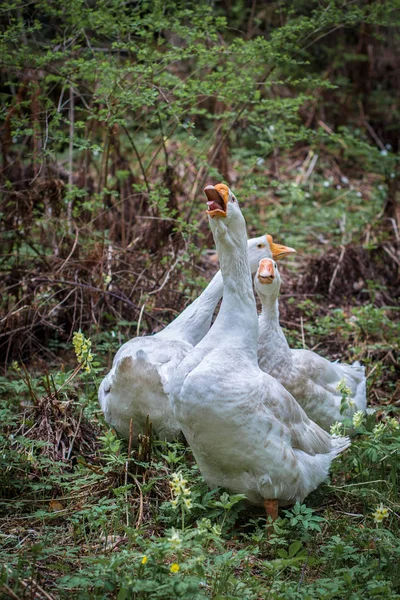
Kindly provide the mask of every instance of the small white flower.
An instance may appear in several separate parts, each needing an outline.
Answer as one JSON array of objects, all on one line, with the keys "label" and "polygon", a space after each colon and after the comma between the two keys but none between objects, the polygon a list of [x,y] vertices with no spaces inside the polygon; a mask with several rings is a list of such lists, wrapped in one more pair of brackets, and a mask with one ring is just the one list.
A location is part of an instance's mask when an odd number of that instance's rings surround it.
[{"label": "small white flower", "polygon": [[330,182],[328,181],[324,181],[323,184],[324,187],[327,188],[330,186]]},{"label": "small white flower", "polygon": [[178,550],[182,545],[182,540],[177,531],[176,531],[173,527],[171,536],[167,539],[170,545],[173,550]]},{"label": "small white flower", "polygon": [[389,143],[388,142],[385,146],[387,150],[392,150],[392,145]]},{"label": "small white flower", "polygon": [[380,505],[377,506],[375,512],[371,514],[374,518],[375,523],[379,523],[389,516],[389,510],[386,506],[385,508],[381,502]]},{"label": "small white flower", "polygon": [[351,395],[351,391],[347,384],[347,381],[345,377],[343,377],[339,382],[336,387],[337,391],[338,391],[344,396],[348,397]]},{"label": "small white flower", "polygon": [[260,157],[258,159],[257,157],[256,163],[258,166],[262,166],[265,162],[264,158]]},{"label": "small white flower", "polygon": [[312,195],[308,192],[307,192],[304,194],[305,198],[310,198],[311,196]]},{"label": "small white flower", "polygon": [[347,184],[349,183],[349,179],[345,176],[343,176],[342,175],[341,180],[343,184]]},{"label": "small white flower", "polygon": [[273,132],[275,131],[275,129],[274,125],[270,125],[269,128],[270,131]]},{"label": "small white flower", "polygon": [[213,534],[219,537],[222,533],[222,529],[220,525],[216,524],[212,526],[211,530]]},{"label": "small white flower", "polygon": [[356,194],[357,197],[361,198],[362,196],[362,194],[359,190]]},{"label": "small white flower", "polygon": [[197,526],[198,530],[198,534],[201,535],[207,533],[211,528],[211,523],[210,519],[204,518],[199,521]]},{"label": "small white flower", "polygon": [[185,499],[183,501],[185,506],[189,511],[192,507],[192,502],[190,498],[184,498]]},{"label": "small white flower", "polygon": [[341,185],[336,185],[336,189],[339,190],[341,190],[341,188],[342,190]]},{"label": "small white flower", "polygon": [[388,155],[388,151],[386,149],[382,149],[380,152],[381,156],[386,156]]},{"label": "small white flower", "polygon": [[400,424],[398,420],[397,422],[397,419],[393,417],[388,417],[387,419],[387,423],[392,430],[397,430],[400,428]]},{"label": "small white flower", "polygon": [[362,425],[364,419],[364,415],[362,411],[357,411],[353,416],[353,426],[356,428]]},{"label": "small white flower", "polygon": [[375,426],[372,432],[375,440],[379,439],[383,434],[385,430],[386,426],[385,423],[381,422],[376,425]]},{"label": "small white flower", "polygon": [[344,432],[343,427],[343,423],[339,422],[335,422],[335,423],[331,425],[330,430],[331,435],[335,436],[339,436],[343,435]]},{"label": "small white flower", "polygon": [[366,410],[366,414],[370,416],[371,415],[375,414],[376,410],[376,408],[370,407],[369,406]]}]

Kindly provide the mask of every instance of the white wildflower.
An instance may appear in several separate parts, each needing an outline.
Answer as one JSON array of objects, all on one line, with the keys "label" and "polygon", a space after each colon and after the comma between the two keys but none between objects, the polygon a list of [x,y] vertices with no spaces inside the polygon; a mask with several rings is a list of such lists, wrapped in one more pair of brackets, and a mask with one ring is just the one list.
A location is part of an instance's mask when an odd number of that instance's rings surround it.
[{"label": "white wildflower", "polygon": [[171,531],[171,535],[168,539],[167,537],[169,543],[173,551],[180,549],[182,545],[182,540],[177,531],[176,531],[173,527]]},{"label": "white wildflower", "polygon": [[385,423],[381,422],[376,425],[375,426],[372,432],[373,436],[375,440],[379,439],[383,434],[386,428],[386,427]]},{"label": "white wildflower", "polygon": [[363,422],[364,418],[364,415],[362,411],[357,411],[353,416],[353,426],[356,428],[361,426]]},{"label": "white wildflower", "polygon": [[331,435],[338,436],[340,436],[344,434],[344,428],[343,423],[339,422],[335,422],[335,423],[331,425],[330,430]]},{"label": "white wildflower", "polygon": [[375,523],[380,523],[386,518],[389,516],[389,510],[386,506],[385,508],[381,502],[376,508],[374,513],[371,514],[374,518]]},{"label": "white wildflower", "polygon": [[398,420],[397,422],[397,419],[393,417],[388,417],[387,419],[387,423],[392,430],[397,430],[400,428],[400,424]]}]

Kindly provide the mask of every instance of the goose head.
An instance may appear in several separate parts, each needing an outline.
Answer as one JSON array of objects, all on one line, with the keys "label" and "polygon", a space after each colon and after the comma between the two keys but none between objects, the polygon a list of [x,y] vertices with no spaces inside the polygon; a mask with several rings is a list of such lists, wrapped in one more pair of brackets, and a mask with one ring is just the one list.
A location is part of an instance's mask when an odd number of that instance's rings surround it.
[{"label": "goose head", "polygon": [[207,213],[210,225],[216,244],[232,248],[238,245],[242,246],[245,241],[247,246],[246,224],[235,195],[224,183],[214,185],[209,185],[203,190],[207,197]]},{"label": "goose head", "polygon": [[261,236],[254,238],[248,240],[248,254],[252,273],[256,273],[260,260],[264,258],[271,258],[276,261],[286,256],[297,252],[293,248],[273,242],[272,235],[266,234]]},{"label": "goose head", "polygon": [[237,209],[235,212],[239,211],[237,200],[235,196],[228,186],[222,183],[214,185],[208,185],[204,190],[207,197],[207,213],[211,219],[218,218],[228,218],[232,216],[231,214],[234,209],[231,209],[232,205],[236,205]]},{"label": "goose head", "polygon": [[277,264],[272,258],[264,258],[259,261],[258,268],[254,280],[255,289],[260,297],[278,296],[281,283],[281,278]]}]

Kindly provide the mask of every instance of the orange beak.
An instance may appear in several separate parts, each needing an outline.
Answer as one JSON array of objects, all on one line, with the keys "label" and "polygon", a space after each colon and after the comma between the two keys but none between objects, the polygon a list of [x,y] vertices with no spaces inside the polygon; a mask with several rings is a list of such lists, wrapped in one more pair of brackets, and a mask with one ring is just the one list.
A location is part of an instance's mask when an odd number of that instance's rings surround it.
[{"label": "orange beak", "polygon": [[278,244],[273,242],[273,237],[267,233],[266,238],[271,250],[274,260],[278,260],[288,255],[296,252],[296,250],[290,247],[284,245]]},{"label": "orange beak", "polygon": [[275,277],[275,270],[273,262],[271,259],[265,258],[260,261],[258,269],[257,274],[258,279],[261,284],[271,284]]},{"label": "orange beak", "polygon": [[227,186],[223,184],[217,184],[216,186],[210,185],[205,187],[204,192],[207,197],[207,203],[208,209],[206,212],[211,218],[218,217],[226,218],[227,214],[227,207],[229,195],[229,190]]}]

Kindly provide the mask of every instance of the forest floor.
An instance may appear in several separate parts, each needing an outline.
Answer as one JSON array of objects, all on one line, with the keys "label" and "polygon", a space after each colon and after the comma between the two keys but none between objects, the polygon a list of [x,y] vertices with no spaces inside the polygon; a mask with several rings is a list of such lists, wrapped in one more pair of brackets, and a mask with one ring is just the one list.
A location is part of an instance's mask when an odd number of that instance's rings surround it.
[{"label": "forest floor", "polygon": [[[47,356],[39,351],[21,361],[15,360],[0,379],[1,407],[0,461],[1,465],[0,534],[0,587],[2,598],[33,598],[202,599],[339,599],[400,598],[398,563],[400,556],[399,450],[400,446],[398,362],[398,241],[380,225],[372,228],[362,224],[362,232],[352,241],[326,237],[328,228],[318,231],[306,229],[315,207],[307,211],[296,203],[296,187],[289,207],[282,205],[268,221],[268,231],[274,232],[285,211],[291,216],[285,228],[292,231],[292,239],[275,239],[301,248],[297,256],[284,262],[280,318],[292,347],[313,349],[332,360],[360,361],[367,367],[369,414],[357,425],[350,449],[333,463],[331,477],[300,505],[280,510],[278,520],[267,530],[263,512],[248,508],[239,496],[229,495],[223,490],[208,490],[184,441],[168,445],[144,437],[138,450],[133,450],[105,425],[97,400],[97,388],[120,344],[136,334],[137,321],[110,320],[110,327],[89,331],[94,359],[92,373],[85,373],[76,363],[71,343],[57,339],[50,344]],[[202,285],[192,289],[195,296],[215,271],[215,263],[204,253],[200,259]],[[175,313],[165,313],[156,302],[145,309],[166,323]],[[322,201],[321,219],[333,218],[326,205],[338,206],[337,194]],[[309,255],[306,250],[317,236],[320,248]],[[173,507],[174,491],[178,498],[177,507]],[[250,216],[250,229],[254,231],[254,219]],[[188,508],[181,499],[191,498]],[[17,336],[12,344],[25,342]],[[154,321],[145,321],[147,331]]]}]

